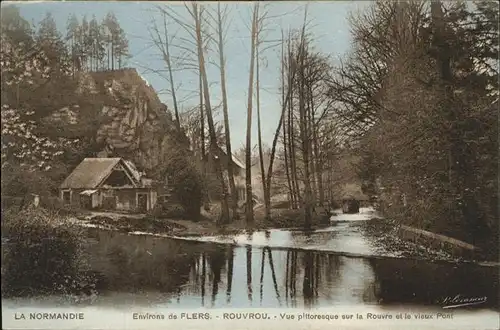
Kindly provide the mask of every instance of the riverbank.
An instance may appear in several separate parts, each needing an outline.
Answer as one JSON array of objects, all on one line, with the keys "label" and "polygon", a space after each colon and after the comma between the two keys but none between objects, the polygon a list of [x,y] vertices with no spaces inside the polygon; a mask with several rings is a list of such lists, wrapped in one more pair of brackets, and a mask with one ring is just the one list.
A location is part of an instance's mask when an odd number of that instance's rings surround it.
[{"label": "riverbank", "polygon": [[360,229],[368,236],[373,238],[376,246],[399,254],[403,257],[417,257],[431,261],[441,260],[479,262],[493,262],[497,264],[498,259],[488,251],[484,251],[464,242],[445,236],[436,234],[407,226],[400,226],[387,219],[380,218],[369,221],[363,222]]},{"label": "riverbank", "polygon": [[[209,213],[204,211],[202,214],[200,220],[196,221],[181,219],[173,219],[154,217],[146,215],[127,214],[110,212],[93,212],[89,215],[79,216],[79,220],[89,224],[98,226],[123,232],[133,232],[138,231],[156,234],[168,234],[178,236],[207,236],[219,234],[237,234],[245,231],[249,229],[244,214],[239,214],[239,218],[230,223],[221,226],[217,224],[217,211]],[[251,230],[281,229],[302,227],[304,223],[303,216],[303,210],[299,209],[293,210],[276,208],[271,210],[271,218],[268,222],[265,218],[265,211],[263,207],[257,207],[254,211],[254,223]],[[329,225],[329,215],[323,210],[319,210],[313,215],[312,224],[312,229],[322,228]]]}]

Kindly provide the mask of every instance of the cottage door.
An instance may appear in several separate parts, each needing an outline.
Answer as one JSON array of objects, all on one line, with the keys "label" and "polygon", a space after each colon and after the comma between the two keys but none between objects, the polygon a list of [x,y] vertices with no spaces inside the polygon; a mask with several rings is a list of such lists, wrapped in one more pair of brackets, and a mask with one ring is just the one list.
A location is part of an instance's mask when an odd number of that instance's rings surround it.
[{"label": "cottage door", "polygon": [[147,210],[147,199],[148,195],[144,193],[141,193],[137,195],[137,208],[139,212],[146,212]]}]

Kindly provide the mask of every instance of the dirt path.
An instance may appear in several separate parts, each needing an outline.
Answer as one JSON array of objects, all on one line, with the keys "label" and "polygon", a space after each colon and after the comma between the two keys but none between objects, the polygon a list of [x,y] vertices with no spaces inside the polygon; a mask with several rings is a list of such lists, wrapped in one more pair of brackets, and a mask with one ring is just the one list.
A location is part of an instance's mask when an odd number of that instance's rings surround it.
[{"label": "dirt path", "polygon": [[86,216],[92,218],[98,216],[108,217],[113,219],[116,220],[123,217],[135,219],[142,219],[146,217],[146,215],[144,214],[130,214],[126,213],[108,212],[103,212],[91,211],[89,216]]}]

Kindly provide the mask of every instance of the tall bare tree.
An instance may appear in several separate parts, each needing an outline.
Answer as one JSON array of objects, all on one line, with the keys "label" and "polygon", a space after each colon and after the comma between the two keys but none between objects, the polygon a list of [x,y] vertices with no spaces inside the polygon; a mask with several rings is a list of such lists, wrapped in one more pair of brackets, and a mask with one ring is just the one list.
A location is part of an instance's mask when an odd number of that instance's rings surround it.
[{"label": "tall bare tree", "polygon": [[258,24],[258,31],[256,37],[255,47],[256,65],[256,105],[257,109],[258,143],[259,163],[261,175],[261,181],[263,192],[266,210],[266,220],[269,220],[270,209],[268,215],[268,209],[266,201],[268,200],[268,190],[266,186],[266,178],[264,164],[264,157],[262,143],[261,119],[260,110],[260,65],[259,49],[260,41],[259,37],[260,33],[260,24]]},{"label": "tall bare tree", "polygon": [[216,26],[218,38],[219,61],[222,97],[223,114],[224,120],[225,136],[225,140],[227,156],[227,164],[228,178],[231,197],[231,201],[232,215],[234,219],[238,219],[238,197],[234,179],[234,173],[232,157],[232,152],[230,134],[230,130],[228,108],[225,67],[224,46],[224,40],[223,36],[224,28],[224,21],[227,15],[227,4],[224,8],[224,11],[221,11],[220,1],[217,6],[217,22]]},{"label": "tall bare tree", "polygon": [[167,26],[167,13],[162,10],[163,28],[162,34],[155,20],[153,23],[153,26],[149,30],[150,36],[153,42],[160,52],[167,68],[168,74],[168,78],[170,86],[170,91],[172,98],[173,103],[177,129],[180,131],[181,127],[180,118],[176,93],[173,74],[172,64],[170,52],[170,39],[169,32]]},{"label": "tall bare tree", "polygon": [[223,156],[217,142],[216,132],[212,112],[210,97],[208,80],[205,66],[204,47],[202,31],[202,19],[203,7],[198,8],[200,6],[194,1],[191,5],[191,11],[187,5],[186,7],[195,21],[196,44],[197,46],[199,66],[202,78],[203,87],[203,91],[207,121],[209,128],[210,149],[212,157],[214,158],[215,168],[216,174],[221,185],[222,190],[221,203],[221,215],[219,221],[222,224],[228,223],[229,217],[229,210],[227,198],[227,189],[221,165],[221,160]]},{"label": "tall bare tree", "polygon": [[306,71],[305,62],[307,54],[306,26],[307,18],[307,5],[304,14],[304,22],[302,27],[298,52],[299,61],[298,66],[299,66],[298,85],[299,111],[300,118],[299,119],[301,141],[304,178],[304,206],[304,226],[309,228],[312,224],[312,205],[313,201],[311,188],[310,171],[309,163],[310,155],[310,149],[309,128],[306,107]]},{"label": "tall bare tree", "polygon": [[282,29],[281,58],[281,94],[282,98],[281,100],[281,104],[283,108],[282,114],[283,118],[283,131],[282,129],[283,137],[283,143],[284,163],[285,171],[287,179],[288,195],[290,206],[294,204],[294,196],[292,191],[290,171],[289,168],[289,155],[288,151],[287,128],[288,123],[287,118],[287,107],[285,106],[285,102],[289,103],[288,102],[289,98],[285,93],[286,84],[285,79],[285,56],[284,45],[285,43],[284,38],[283,31]]},{"label": "tall bare tree", "polygon": [[[292,85],[288,86],[286,92],[284,86],[284,56],[284,45],[283,34],[282,37],[282,52],[281,56],[282,68],[282,107],[278,124],[274,134],[273,140],[271,148],[270,159],[266,177],[265,180],[265,184],[263,184],[264,190],[264,198],[266,215],[266,219],[270,219],[271,215],[271,188],[273,172],[274,159],[275,159],[277,144],[280,132],[284,122],[288,103],[289,102],[292,89]],[[295,69],[293,68],[289,73],[292,80],[294,79],[295,75]],[[261,163],[262,171],[264,174],[264,167]]]},{"label": "tall bare tree", "polygon": [[251,166],[251,139],[252,117],[253,98],[254,70],[256,41],[258,30],[258,20],[259,4],[257,1],[254,6],[251,33],[251,53],[249,73],[248,95],[247,116],[246,148],[245,161],[246,173],[246,219],[247,225],[253,225],[254,221],[253,206],[252,179]]}]

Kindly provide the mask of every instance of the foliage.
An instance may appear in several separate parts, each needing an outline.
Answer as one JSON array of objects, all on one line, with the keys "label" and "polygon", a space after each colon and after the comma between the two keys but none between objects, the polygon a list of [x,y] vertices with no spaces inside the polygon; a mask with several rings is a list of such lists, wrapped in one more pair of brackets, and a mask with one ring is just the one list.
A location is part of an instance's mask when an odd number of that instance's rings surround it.
[{"label": "foliage", "polygon": [[177,203],[171,203],[168,202],[164,203],[157,203],[153,209],[151,215],[156,218],[175,219],[184,219],[186,216],[186,212],[183,206]]},{"label": "foliage", "polygon": [[[335,92],[348,91],[353,98],[359,98],[360,103],[343,100],[350,117],[368,124],[359,133],[364,133],[357,147],[363,159],[359,174],[364,183],[365,191],[380,198],[384,212],[393,219],[470,241],[479,245],[497,238],[498,224],[498,203],[495,185],[498,160],[498,126],[496,122],[498,102],[498,65],[495,59],[498,54],[498,24],[498,6],[482,1],[471,7],[462,3],[435,3],[430,7],[423,3],[394,3],[382,1],[374,4],[368,11],[352,19],[355,42],[355,52],[341,71],[342,78],[333,85]],[[363,58],[361,54],[371,54],[370,59]]]},{"label": "foliage", "polygon": [[173,190],[173,194],[175,199],[183,208],[185,212],[184,216],[191,220],[198,220],[202,203],[203,193],[205,188],[205,184],[202,176],[199,170],[196,166],[195,160],[188,147],[188,143],[185,136],[182,132],[177,132],[173,131],[165,150],[165,159],[159,176],[163,178],[168,178],[168,184]]},{"label": "foliage", "polygon": [[[45,114],[45,100],[34,98],[34,95],[51,95],[48,91],[54,88],[54,84],[69,75],[69,68],[63,56],[56,59],[53,52],[57,49],[58,42],[49,37],[53,31],[48,28],[41,27],[37,39],[33,40],[32,35],[25,30],[24,41],[15,42],[21,38],[19,30],[15,32],[7,28],[2,30],[1,38],[2,46],[0,53],[0,58],[2,81],[2,106],[1,110],[2,148],[2,169],[9,163],[14,163],[31,170],[38,169],[47,171],[51,168],[50,161],[62,156],[65,146],[78,141],[55,136],[48,136],[41,133],[41,119]],[[18,17],[18,21],[22,21],[22,18]]]},{"label": "foliage", "polygon": [[110,11],[105,17],[102,22],[98,22],[94,15],[89,22],[85,15],[80,23],[74,14],[69,17],[66,26],[66,35],[67,45],[71,54],[73,71],[89,71],[112,70],[124,67],[125,61],[129,56],[128,51],[128,41],[124,31],[120,26],[114,14]]},{"label": "foliage", "polygon": [[169,171],[172,179],[171,183],[174,189],[174,193],[179,202],[183,207],[188,218],[194,220],[198,220],[202,203],[202,189],[203,189],[201,176],[195,168],[185,159],[180,159],[176,164],[169,167]]},{"label": "foliage", "polygon": [[66,293],[78,291],[82,288],[82,281],[81,272],[83,266],[81,257],[82,239],[81,228],[68,224],[67,220],[54,213],[39,208],[37,209],[26,209],[21,212],[5,212],[2,217],[2,238],[8,240],[4,247],[6,251],[2,266],[4,270],[3,277],[2,294],[20,296],[48,293]]}]

